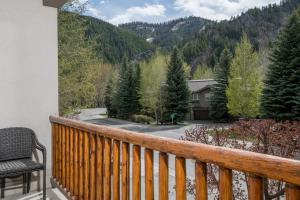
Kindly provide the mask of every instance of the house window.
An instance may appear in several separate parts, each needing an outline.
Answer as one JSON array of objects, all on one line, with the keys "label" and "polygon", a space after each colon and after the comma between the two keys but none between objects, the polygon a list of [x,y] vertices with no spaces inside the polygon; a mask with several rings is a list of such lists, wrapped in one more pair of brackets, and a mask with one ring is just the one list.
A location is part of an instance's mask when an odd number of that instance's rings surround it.
[{"label": "house window", "polygon": [[196,101],[194,100],[200,100],[200,94],[198,93],[194,93],[192,96],[192,100]]},{"label": "house window", "polygon": [[211,93],[207,93],[203,96],[205,96],[205,101],[208,101],[206,102],[210,101],[211,95],[212,97]]}]

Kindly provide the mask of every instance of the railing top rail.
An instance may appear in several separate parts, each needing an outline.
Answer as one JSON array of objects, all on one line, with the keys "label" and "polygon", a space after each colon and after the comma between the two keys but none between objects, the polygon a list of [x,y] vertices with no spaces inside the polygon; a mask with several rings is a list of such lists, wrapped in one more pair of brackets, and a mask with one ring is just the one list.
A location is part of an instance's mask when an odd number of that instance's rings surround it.
[{"label": "railing top rail", "polygon": [[289,159],[263,154],[240,150],[222,147],[213,146],[204,144],[161,137],[124,130],[105,126],[97,125],[80,121],[54,116],[50,116],[50,122],[52,123],[59,124],[106,137],[137,145],[158,151],[173,154],[177,156],[209,163],[213,163],[223,167],[229,168],[234,170],[246,172],[260,176],[283,181],[297,185],[300,185],[300,161]]}]

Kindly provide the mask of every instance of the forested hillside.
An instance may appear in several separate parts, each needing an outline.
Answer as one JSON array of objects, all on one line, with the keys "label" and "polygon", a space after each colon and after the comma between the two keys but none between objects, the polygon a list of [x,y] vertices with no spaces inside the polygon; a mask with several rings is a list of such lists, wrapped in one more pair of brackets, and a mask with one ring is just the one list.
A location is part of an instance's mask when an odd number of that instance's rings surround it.
[{"label": "forested hillside", "polygon": [[118,27],[122,28],[133,32],[147,40],[147,41],[157,45],[158,46],[171,51],[173,47],[179,45],[183,43],[191,37],[191,35],[194,35],[204,29],[208,25],[213,23],[212,21],[204,19],[200,17],[185,17],[187,18],[182,18],[163,23],[155,24],[140,22],[135,22],[123,24]]},{"label": "forested hillside", "polygon": [[283,24],[284,24],[287,18],[300,4],[300,0],[285,0],[279,5],[270,5],[266,7],[251,9],[230,20],[225,20],[218,23],[207,25],[205,29],[199,33],[188,42],[182,46],[182,49],[185,61],[192,65],[193,67],[200,63],[207,66],[214,67],[218,60],[223,49],[226,47],[232,51],[237,43],[241,38],[244,32],[246,33],[255,49],[261,52],[262,51],[269,47],[274,40]]},{"label": "forested hillside", "polygon": [[[91,44],[98,58],[105,62],[112,63],[110,64],[121,63],[122,57],[126,55],[130,60],[133,59],[138,58],[140,54],[144,54],[146,52],[154,50],[153,45],[146,42],[143,38],[139,37],[135,34],[115,26],[102,20],[91,17],[79,15],[73,13],[65,12],[59,12],[59,19],[67,16],[65,15],[74,15],[81,24],[86,27],[85,34],[86,41],[93,41],[93,44]],[[84,27],[76,27],[80,29]]]},{"label": "forested hillside", "polygon": [[262,51],[270,47],[271,43],[277,35],[280,29],[288,17],[300,4],[300,0],[285,0],[279,5],[271,4],[262,8],[254,8],[231,19],[218,22],[209,21],[199,17],[189,17],[158,24],[153,24],[138,22],[128,23],[119,26],[122,28],[133,32],[161,47],[170,51],[175,45],[181,49],[184,56],[184,60],[191,65],[193,69],[198,65],[213,67],[216,65],[223,49],[227,47],[232,51],[237,43],[245,32],[247,34],[251,42],[256,50]]},{"label": "forested hillside", "polygon": [[117,27],[104,21],[95,18],[89,17],[81,16],[79,17],[86,21],[87,25],[87,30],[86,37],[88,37],[95,41],[95,46],[96,54],[105,61],[113,64],[118,63],[122,60],[122,57],[126,55],[130,59],[138,59],[142,53],[143,54],[149,51],[153,51],[154,49],[152,45],[148,43],[142,38],[126,30]]}]

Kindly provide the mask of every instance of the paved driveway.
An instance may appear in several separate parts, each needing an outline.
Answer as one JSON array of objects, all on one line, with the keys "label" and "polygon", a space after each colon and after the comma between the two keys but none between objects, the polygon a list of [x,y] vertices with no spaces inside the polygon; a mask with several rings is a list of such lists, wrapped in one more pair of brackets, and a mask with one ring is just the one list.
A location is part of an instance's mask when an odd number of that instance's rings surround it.
[{"label": "paved driveway", "polygon": [[184,125],[149,125],[136,123],[128,121],[110,118],[106,118],[104,119],[95,119],[85,121],[88,122],[96,124],[109,126],[137,132],[141,133],[145,133],[158,136],[171,138],[176,139],[181,138],[179,137],[184,136],[184,132],[189,129],[194,128],[197,126],[205,126],[211,123],[207,122],[195,122],[187,123]]}]

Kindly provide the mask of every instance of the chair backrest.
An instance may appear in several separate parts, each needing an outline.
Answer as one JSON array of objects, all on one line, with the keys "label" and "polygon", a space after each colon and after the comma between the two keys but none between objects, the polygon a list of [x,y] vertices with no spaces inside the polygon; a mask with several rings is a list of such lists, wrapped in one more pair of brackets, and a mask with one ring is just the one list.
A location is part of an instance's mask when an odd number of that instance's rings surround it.
[{"label": "chair backrest", "polygon": [[10,128],[0,129],[0,161],[1,161],[26,158],[32,158],[32,154],[34,142],[35,135],[33,131],[33,130],[26,128],[16,127],[14,128]]}]

